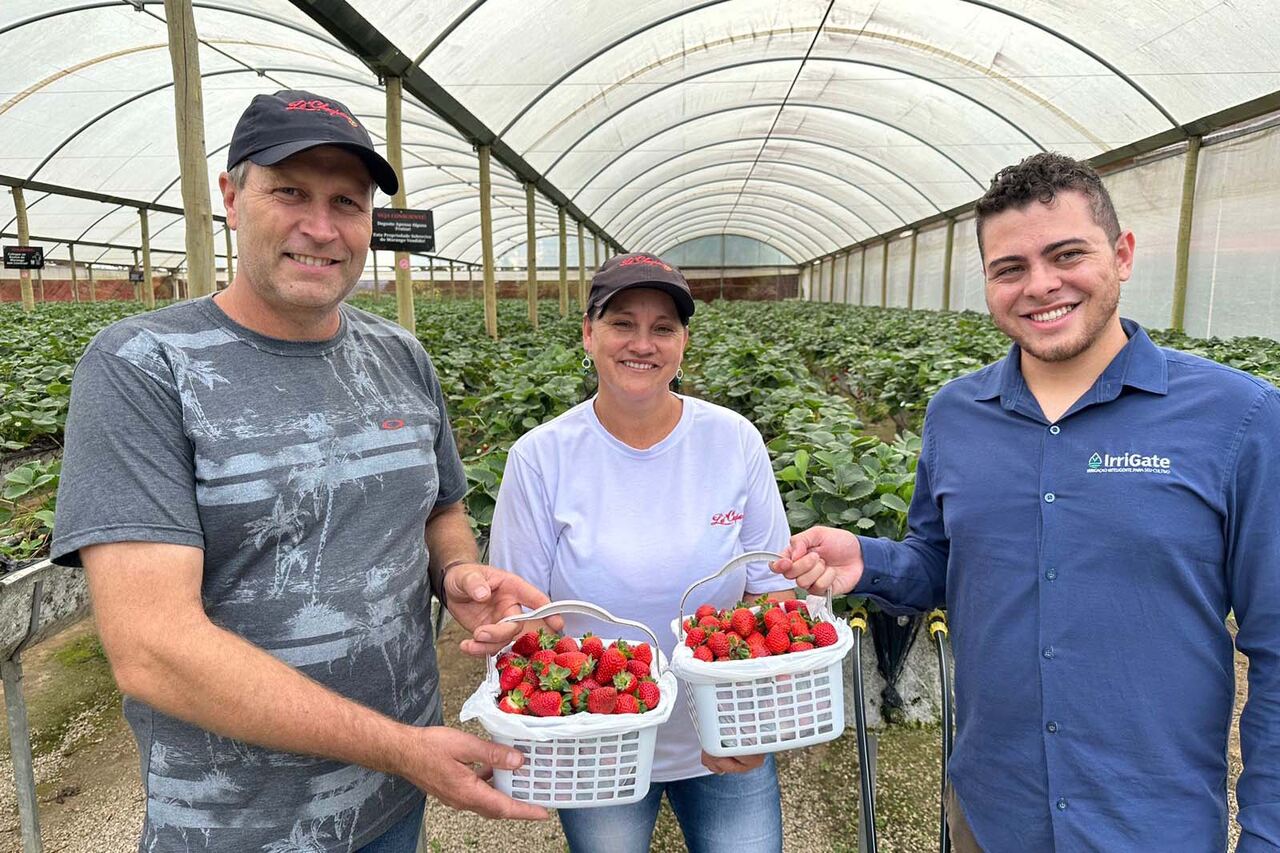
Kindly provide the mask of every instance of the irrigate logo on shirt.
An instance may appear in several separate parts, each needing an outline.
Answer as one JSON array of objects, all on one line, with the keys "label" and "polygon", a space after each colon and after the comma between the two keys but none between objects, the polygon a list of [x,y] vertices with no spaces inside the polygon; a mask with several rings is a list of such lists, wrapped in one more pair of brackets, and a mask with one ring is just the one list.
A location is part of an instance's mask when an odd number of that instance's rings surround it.
[{"label": "irrigate logo on shirt", "polygon": [[1133,452],[1117,454],[1106,453],[1102,454],[1095,452],[1089,459],[1087,465],[1087,474],[1112,473],[1142,473],[1169,474],[1171,470],[1171,459],[1155,454],[1146,455]]}]

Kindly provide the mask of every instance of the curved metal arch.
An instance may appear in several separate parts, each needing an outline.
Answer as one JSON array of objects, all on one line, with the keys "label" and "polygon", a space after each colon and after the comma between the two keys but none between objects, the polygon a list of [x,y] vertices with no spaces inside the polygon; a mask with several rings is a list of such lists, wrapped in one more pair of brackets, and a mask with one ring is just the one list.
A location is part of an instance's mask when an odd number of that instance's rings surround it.
[{"label": "curved metal arch", "polygon": [[[523,242],[527,244],[527,234],[517,234],[513,236],[507,236],[503,238],[503,242],[500,247],[496,242],[494,248],[495,256],[501,252],[516,248]],[[558,227],[554,230],[545,230],[541,233],[535,231],[535,240],[546,239],[558,239]],[[540,269],[546,269],[551,267],[540,267]],[[526,252],[526,267],[527,265],[527,250]],[[566,257],[568,257],[568,252],[566,249]]]},{"label": "curved metal arch", "polygon": [[[512,212],[502,215],[494,215],[491,219],[491,228],[495,245],[495,254],[499,235],[504,240],[510,239],[507,235],[511,233],[519,234],[521,230],[527,227],[524,212]],[[473,229],[469,228],[436,249],[443,254],[447,249],[466,237]],[[464,248],[450,253],[463,258],[481,242],[482,237],[478,236]],[[497,227],[498,220],[507,221],[518,217],[518,222],[508,225]],[[554,227],[556,235],[558,236],[558,222]],[[543,224],[544,228],[551,229],[549,225]]]},{"label": "curved metal arch", "polygon": [[[598,211],[623,189],[636,180],[652,173],[663,166],[680,158],[710,148],[740,142],[763,141],[779,141],[813,145],[834,150],[863,161],[888,173],[919,195],[931,207],[937,212],[942,213],[942,208],[912,182],[907,180],[895,171],[871,158],[835,144],[802,137],[784,136],[775,134],[770,136],[736,137],[707,144],[684,150],[655,164],[640,172],[612,190],[608,197],[594,208],[589,214],[593,219]],[[630,207],[633,202],[629,202],[623,209]],[[767,161],[771,163],[782,161]]]},{"label": "curved metal arch", "polygon": [[[742,231],[721,232],[726,237],[737,237],[751,240],[779,253],[792,265],[799,265],[800,261],[792,254],[793,247],[776,245],[769,241],[777,238],[762,232],[746,233],[746,229]],[[688,235],[682,235],[674,236],[668,239],[680,241],[669,245],[657,244],[653,252],[660,256],[665,253],[695,240],[710,236],[719,236],[715,233],[704,233],[700,234],[695,232]]]},{"label": "curved metal arch", "polygon": [[[651,220],[630,228],[631,236],[627,238],[628,244],[647,235],[657,226],[656,217],[665,216],[690,203],[728,196],[738,193],[744,193],[753,199],[762,198],[770,199],[775,205],[780,199],[806,212],[813,219],[795,227],[805,228],[818,238],[838,245],[843,244],[839,236],[833,236],[822,229],[816,222],[833,224],[829,218],[814,210],[803,202],[785,195],[771,195],[762,189],[745,190],[730,188],[726,188],[712,192],[703,192],[695,197],[661,202],[652,210]],[[843,234],[853,242],[859,241],[849,231],[840,229]],[[686,215],[697,215],[698,211],[694,210]]]},{"label": "curved metal arch", "polygon": [[658,222],[648,226],[631,241],[635,246],[650,243],[668,231],[684,227],[696,222],[719,220],[723,229],[742,219],[778,229],[785,238],[796,244],[796,248],[803,251],[811,251],[813,255],[822,255],[824,242],[831,243],[831,238],[811,225],[799,223],[776,214],[770,209],[757,204],[754,200],[746,209],[739,205],[737,211],[729,201],[720,202],[712,208],[675,218],[669,222]]},{"label": "curved metal arch", "polygon": [[902,74],[935,85],[961,97],[984,109],[1011,127],[1042,151],[1047,150],[1037,140],[1014,122],[990,106],[962,91],[920,74],[885,64],[847,58],[797,55],[798,56],[759,58],[733,63],[702,71],[676,80],[646,93],[616,110],[597,123],[566,148],[545,171],[550,172],[560,161],[590,136],[623,113],[646,100],[672,88],[699,78],[724,71],[764,64],[779,62],[827,62],[857,65],[878,68]]},{"label": "curved metal arch", "polygon": [[[418,187],[406,193],[406,199],[424,192],[450,186],[467,187],[471,189],[472,195],[478,202],[479,194],[479,188],[468,182],[454,180],[456,181],[441,183]],[[499,184],[491,174],[491,182],[507,192],[518,193],[522,206],[524,202],[524,191],[519,182],[513,179],[505,178],[503,184]],[[407,174],[410,168],[431,168],[431,164],[422,164],[414,167],[405,167],[403,171]]]},{"label": "curved metal arch", "polygon": [[483,4],[486,0],[475,0],[465,11],[446,26],[413,61],[413,66],[420,66],[430,53],[462,24]]},{"label": "curved metal arch", "polygon": [[[841,182],[866,195],[887,210],[905,226],[909,222],[893,208],[873,193],[838,175],[813,166],[781,160],[771,160],[764,163],[770,167],[781,167],[799,169],[815,172],[827,178]],[[719,161],[690,169],[679,174],[675,178],[682,178],[707,169],[761,162],[756,158],[748,160],[740,159]],[[643,192],[603,223],[601,227],[606,227],[625,211],[638,201],[656,190],[661,189],[663,185],[658,185]],[[747,180],[757,180],[753,176]]]},{"label": "curved metal arch", "polygon": [[[852,209],[838,201],[818,191],[800,184],[775,178],[757,178],[750,178],[751,182],[767,183],[791,187],[814,195],[835,206],[866,226],[871,233],[880,233],[861,216]],[[654,205],[661,204],[681,192],[706,186],[741,180],[737,178],[724,178],[687,185],[683,187],[675,188],[669,193],[661,198],[654,201]],[[627,239],[622,235],[632,229],[621,229],[618,235],[619,240]],[[852,235],[847,229],[841,228],[847,234]]]},{"label": "curved metal arch", "polygon": [[[437,126],[427,122],[402,117],[400,124],[425,129],[451,140],[466,142],[458,136],[445,126]],[[357,112],[352,114],[357,118],[368,120],[379,120],[385,122],[386,117],[385,113],[363,113]],[[447,149],[461,154],[474,155],[474,149],[468,148],[460,148],[456,149]],[[407,146],[411,144],[422,145],[428,145],[432,143],[412,143],[402,140],[402,146]],[[410,100],[405,103],[415,103]]]},{"label": "curved metal arch", "polygon": [[944,151],[927,141],[890,123],[853,111],[830,105],[805,102],[781,101],[769,101],[723,108],[683,119],[667,126],[630,145],[610,158],[609,162],[582,184],[572,197],[574,199],[602,174],[640,146],[666,133],[688,124],[716,116],[748,109],[757,109],[777,107],[793,107],[826,110],[866,119],[874,123],[889,127],[915,140],[944,158],[966,175],[981,189],[985,190],[986,186]]},{"label": "curved metal arch", "polygon": [[[143,98],[172,87],[175,84],[171,81],[137,93],[117,103],[88,121],[62,140],[54,150],[44,158],[26,180],[32,180],[52,158],[81,134],[100,121],[118,110]],[[202,80],[210,78],[234,74],[259,73],[292,73],[329,78],[377,89],[378,87],[365,81],[339,74],[314,70],[289,67],[265,67],[260,69],[244,68],[223,69],[200,74]]]},{"label": "curved metal arch", "polygon": [[716,227],[719,232],[725,232],[725,228],[749,226],[760,230],[787,244],[799,253],[821,254],[822,246],[797,229],[779,232],[781,226],[793,227],[794,223],[786,223],[778,218],[763,215],[757,210],[747,214],[740,212],[734,213],[732,222],[728,222],[730,206],[726,204],[718,212],[699,215],[663,226],[635,243],[637,247],[657,244],[673,232],[691,228]]}]

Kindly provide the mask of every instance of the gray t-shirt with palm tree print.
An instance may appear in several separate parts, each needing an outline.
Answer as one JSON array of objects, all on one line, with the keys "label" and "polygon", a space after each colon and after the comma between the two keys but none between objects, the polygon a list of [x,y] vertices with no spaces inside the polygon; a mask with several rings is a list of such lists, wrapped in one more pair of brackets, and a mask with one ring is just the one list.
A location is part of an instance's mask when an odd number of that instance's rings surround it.
[{"label": "gray t-shirt with palm tree print", "polygon": [[[204,549],[203,602],[209,618],[345,696],[410,724],[441,723],[438,675],[430,625],[424,522],[435,507],[462,499],[466,484],[434,368],[419,342],[396,324],[343,304],[338,335],[323,342],[289,342],[264,337],[232,322],[208,297],[120,321],[98,334],[75,369],[52,552],[56,563],[79,565],[78,548],[97,543],[150,540]],[[133,700],[124,709],[138,742],[148,806],[140,849],[157,853],[203,851],[350,851],[367,843],[423,802],[421,793],[402,779],[313,757],[280,753],[211,734]]]}]

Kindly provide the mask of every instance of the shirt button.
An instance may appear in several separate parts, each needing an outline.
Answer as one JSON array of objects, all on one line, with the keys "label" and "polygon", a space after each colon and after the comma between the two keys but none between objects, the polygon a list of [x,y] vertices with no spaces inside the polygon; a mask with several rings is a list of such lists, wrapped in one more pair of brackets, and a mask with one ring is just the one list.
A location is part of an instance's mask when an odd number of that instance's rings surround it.
[{"label": "shirt button", "polygon": [[1068,808],[1068,801],[1064,798],[1059,798],[1056,803],[1057,810],[1064,811]]},{"label": "shirt button", "polygon": [[1044,494],[1044,499],[1046,503],[1052,503],[1056,500],[1056,496],[1051,492]]},{"label": "shirt button", "polygon": [[1052,659],[1055,654],[1054,650],[1052,646],[1047,646],[1049,647],[1045,647],[1042,653],[1045,659]]},{"label": "shirt button", "polygon": [[1049,721],[1046,725],[1046,730],[1050,733],[1056,733],[1058,729],[1058,724],[1054,721]]},{"label": "shirt button", "polygon": [[1056,579],[1057,575],[1056,569],[1050,568],[1046,570],[1044,575],[1047,580],[1052,581]]},{"label": "shirt button", "polygon": [[1055,425],[1050,426],[1049,430],[1050,434],[1054,435],[1058,435],[1061,431],[1059,426],[1055,424]]}]

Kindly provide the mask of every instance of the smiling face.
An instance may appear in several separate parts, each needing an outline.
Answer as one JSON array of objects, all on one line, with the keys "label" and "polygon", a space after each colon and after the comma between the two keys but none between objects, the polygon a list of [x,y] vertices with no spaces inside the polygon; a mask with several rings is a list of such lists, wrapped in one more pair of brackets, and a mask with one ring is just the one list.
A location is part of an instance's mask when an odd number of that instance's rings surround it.
[{"label": "smiling face", "polygon": [[371,238],[372,207],[371,178],[361,158],[335,146],[321,146],[298,153],[271,167],[250,164],[243,187],[238,189],[225,173],[220,180],[229,225],[236,230],[239,267],[233,288],[242,281],[243,295],[260,309],[283,316],[330,313],[354,287],[362,271]]},{"label": "smiling face", "polygon": [[1122,232],[1114,244],[1094,220],[1088,198],[1080,191],[1059,192],[1050,203],[1034,201],[1022,208],[1010,208],[989,217],[981,224],[987,305],[995,325],[1021,347],[1024,356],[1048,363],[1064,363],[1085,356],[1105,339],[1124,338],[1117,311],[1121,282],[1128,280],[1132,268],[1134,241],[1132,232]]},{"label": "smiling face", "polygon": [[601,397],[631,404],[661,401],[667,397],[669,384],[680,366],[688,339],[688,329],[681,323],[673,298],[663,291],[644,287],[635,287],[620,292],[609,300],[602,316],[597,319],[583,318],[583,346],[596,363]]}]

